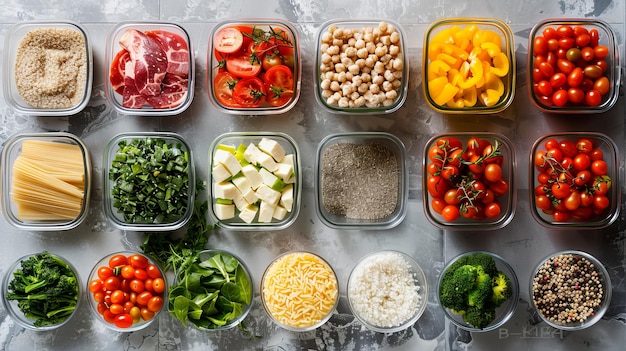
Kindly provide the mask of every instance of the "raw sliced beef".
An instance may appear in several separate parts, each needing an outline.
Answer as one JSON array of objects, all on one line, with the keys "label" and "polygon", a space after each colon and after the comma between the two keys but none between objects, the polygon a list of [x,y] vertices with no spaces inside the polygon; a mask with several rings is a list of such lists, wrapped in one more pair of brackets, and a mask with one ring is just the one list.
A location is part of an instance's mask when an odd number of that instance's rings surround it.
[{"label": "raw sliced beef", "polygon": [[134,78],[133,64],[131,61],[127,61],[125,70],[126,74],[124,77],[124,83],[122,95],[122,103],[123,107],[128,108],[137,109],[141,108],[146,102],[146,98],[137,91],[136,84]]},{"label": "raw sliced beef", "polygon": [[157,109],[163,109],[172,108],[178,106],[184,102],[187,96],[188,78],[173,74],[167,74],[162,83],[163,92],[158,96],[151,96],[146,99],[147,103]]},{"label": "raw sliced beef", "polygon": [[189,49],[186,41],[179,35],[173,32],[158,30],[151,31],[147,31],[146,34],[151,37],[157,40],[160,44],[167,57],[168,63],[166,72],[178,75],[182,77],[188,77],[190,60],[189,55]]},{"label": "raw sliced beef", "polygon": [[[165,77],[168,64],[167,56],[158,41],[142,32],[133,29],[129,29],[124,32],[119,41],[121,45],[129,52],[133,69],[135,85],[140,94],[146,96],[155,96],[161,94],[161,83]],[[128,73],[128,64],[126,70]]]},{"label": "raw sliced beef", "polygon": [[123,94],[124,89],[125,85],[124,81],[125,79],[125,75],[126,63],[130,61],[130,56],[127,50],[120,50],[116,55],[111,64],[109,74],[111,85],[114,91],[119,94]]}]

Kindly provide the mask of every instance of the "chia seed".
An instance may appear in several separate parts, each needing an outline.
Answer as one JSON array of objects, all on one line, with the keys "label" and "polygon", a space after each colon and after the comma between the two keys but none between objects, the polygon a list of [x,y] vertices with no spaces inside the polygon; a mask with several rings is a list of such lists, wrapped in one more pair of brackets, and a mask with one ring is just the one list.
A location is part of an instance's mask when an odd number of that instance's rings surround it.
[{"label": "chia seed", "polygon": [[323,207],[331,214],[344,216],[353,219],[359,219],[374,220],[384,218],[393,213],[397,206],[398,201],[399,181],[398,181],[400,169],[395,153],[387,146],[378,142],[369,142],[364,144],[344,143],[334,144],[325,149],[321,158],[321,190]]}]

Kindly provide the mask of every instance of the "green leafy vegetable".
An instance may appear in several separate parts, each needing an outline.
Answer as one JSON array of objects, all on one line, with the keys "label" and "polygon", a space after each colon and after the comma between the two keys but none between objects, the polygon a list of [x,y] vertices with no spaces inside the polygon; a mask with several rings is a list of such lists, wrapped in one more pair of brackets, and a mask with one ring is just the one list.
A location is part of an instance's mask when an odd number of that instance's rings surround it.
[{"label": "green leafy vegetable", "polygon": [[172,143],[160,138],[147,137],[134,139],[129,143],[125,140],[119,141],[117,151],[108,173],[108,178],[115,183],[111,191],[113,198],[113,205],[124,218],[127,223],[148,224],[170,223],[179,220],[187,210],[188,206],[189,184],[189,154],[180,143]]},{"label": "green leafy vegetable", "polygon": [[13,280],[8,284],[7,300],[17,300],[19,308],[27,318],[34,320],[34,327],[41,327],[61,323],[69,317],[75,309],[79,298],[79,290],[77,278],[67,263],[45,251],[34,255],[25,260],[21,261],[21,268],[16,270],[13,274]]}]

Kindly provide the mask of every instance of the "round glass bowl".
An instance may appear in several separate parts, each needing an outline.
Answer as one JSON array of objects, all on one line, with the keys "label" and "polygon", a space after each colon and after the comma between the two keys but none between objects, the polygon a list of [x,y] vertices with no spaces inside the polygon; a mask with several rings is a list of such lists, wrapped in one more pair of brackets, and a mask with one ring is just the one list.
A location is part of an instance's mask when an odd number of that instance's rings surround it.
[{"label": "round glass bowl", "polygon": [[277,257],[266,269],[261,280],[261,301],[266,312],[276,324],[285,329],[298,332],[314,330],[328,321],[334,312],[339,299],[338,281],[335,273],[331,266],[321,257],[309,252],[299,251],[301,252],[287,252]]},{"label": "round glass bowl", "polygon": [[371,330],[382,333],[391,333],[403,330],[414,324],[421,316],[426,309],[428,297],[428,289],[426,277],[422,269],[410,256],[398,251],[385,250],[372,253],[362,258],[353,269],[349,277],[347,289],[347,297],[354,316],[365,326]]},{"label": "round glass bowl", "polygon": [[[563,330],[572,331],[581,330],[592,326],[602,318],[609,306],[612,293],[612,287],[610,278],[606,269],[600,261],[588,253],[574,250],[566,250],[552,254],[541,261],[534,269],[530,281],[530,297],[532,306],[543,321],[552,327]],[[589,306],[581,306],[585,303]]]},{"label": "round glass bowl", "polygon": [[3,87],[5,102],[19,114],[42,116],[69,116],[80,112],[88,103],[91,95],[93,76],[93,67],[92,46],[87,31],[83,25],[72,21],[24,21],[13,25],[5,32],[3,67]]},{"label": "round glass bowl", "polygon": [[495,133],[458,132],[436,135],[426,143],[423,159],[423,198],[425,214],[431,223],[444,230],[491,230],[503,228],[512,220],[516,207],[517,192],[516,163],[515,150],[510,140],[503,135]]},{"label": "round glass bowl", "polygon": [[300,97],[302,66],[298,31],[291,22],[279,19],[232,19],[220,23],[215,26],[209,38],[207,57],[207,84],[210,100],[217,109],[224,113],[242,115],[272,115],[287,112],[294,107]]},{"label": "round glass bowl", "polygon": [[11,138],[5,144],[1,155],[2,180],[1,184],[2,196],[2,211],[5,218],[10,224],[19,229],[41,231],[68,230],[76,227],[84,221],[88,214],[91,184],[92,180],[90,156],[85,144],[77,137],[69,133],[61,132],[48,132],[46,133],[29,133],[19,134]]},{"label": "round glass bowl", "polygon": [[299,214],[302,189],[302,178],[299,151],[295,140],[286,134],[278,132],[233,132],[222,134],[214,140],[209,151],[210,196],[212,203],[209,213],[214,222],[222,228],[236,230],[278,230],[286,228],[294,222]]},{"label": "round glass bowl", "polygon": [[333,133],[322,140],[318,147],[316,161],[317,180],[316,185],[316,210],[321,221],[329,227],[337,229],[359,229],[366,230],[389,229],[401,223],[407,213],[408,187],[408,174],[406,162],[406,150],[401,140],[391,134],[382,132]]},{"label": "round glass bowl", "polygon": [[[192,264],[191,269],[180,272],[172,292],[176,296],[173,305],[177,318],[181,319],[181,312],[187,323],[193,324],[197,329],[204,331],[220,331],[230,329],[240,324],[246,317],[251,310],[254,293],[253,288],[253,281],[248,267],[241,258],[227,251],[216,249],[208,249],[200,252]],[[190,305],[186,313],[177,307],[180,303],[184,306]],[[186,279],[186,283],[179,282]],[[193,309],[191,303],[195,304]]]},{"label": "round glass bowl", "polygon": [[409,67],[405,32],[398,23],[388,19],[366,20],[334,19],[322,24],[316,37],[317,49],[315,63],[315,97],[319,104],[329,112],[343,114],[382,114],[394,112],[402,106],[408,93]]},{"label": "round glass bowl", "polygon": [[[96,263],[90,273],[88,283],[88,303],[94,317],[109,329],[120,332],[130,332],[140,330],[146,327],[158,318],[160,312],[168,309],[168,288],[166,276],[162,269],[151,259],[142,253],[131,251],[120,251],[105,256]],[[135,295],[135,301],[131,301],[133,292]],[[132,316],[136,316],[134,321]]]},{"label": "round glass bowl", "polygon": [[[618,100],[621,75],[620,70],[619,49],[615,33],[609,24],[599,19],[586,19],[555,18],[544,20],[536,24],[530,32],[528,45],[527,82],[530,99],[537,108],[543,112],[572,114],[581,113],[600,113],[608,111]],[[595,102],[588,104],[587,100]]]},{"label": "round glass bowl", "polygon": [[[188,32],[178,24],[166,22],[121,22],[114,26],[107,35],[105,57],[105,91],[108,102],[121,114],[147,116],[168,116],[180,114],[187,109],[193,100],[195,79],[195,64],[192,44]],[[126,67],[133,69],[133,75],[126,74]]]},{"label": "round glass bowl", "polygon": [[[83,290],[81,281],[76,268],[68,261],[64,258],[58,255],[49,253],[43,252],[30,254],[22,257],[16,261],[7,269],[2,281],[2,300],[5,309],[13,320],[20,326],[29,330],[42,331],[46,331],[58,328],[66,324],[76,313],[81,303]],[[71,279],[76,278],[76,293],[74,307],[73,311],[62,320],[54,324],[38,325],[34,324],[45,324],[49,322],[41,321],[37,319],[29,318],[21,311],[18,305],[18,300],[9,300],[8,294],[11,281],[13,281],[15,272],[22,269],[22,262],[31,259],[38,260],[43,259],[48,267],[59,266],[62,272],[67,269],[71,270],[72,275],[66,275]],[[59,308],[68,307],[71,305],[63,305],[59,304],[58,306],[40,306],[48,311],[53,311]],[[31,291],[32,294],[42,293],[46,286]],[[54,261],[48,263],[48,255],[52,256]]]},{"label": "round glass bowl", "polygon": [[511,104],[514,97],[516,76],[513,34],[509,26],[503,21],[493,18],[444,18],[431,24],[425,33],[423,56],[423,91],[426,101],[435,111],[450,114],[485,114],[501,112]]},{"label": "round glass bowl", "polygon": [[105,148],[102,169],[103,173],[104,211],[111,222],[117,227],[123,230],[140,231],[169,231],[179,229],[187,223],[193,212],[195,188],[195,170],[191,149],[181,135],[168,132],[131,132],[118,134],[109,141]]},{"label": "round glass bowl", "polygon": [[[594,132],[566,132],[545,135],[535,141],[531,150],[529,164],[529,183],[534,191],[530,192],[531,213],[537,222],[550,229],[600,229],[611,225],[619,216],[621,197],[618,171],[619,167],[618,149],[615,143],[606,135]],[[563,162],[572,163],[563,167]]]},{"label": "round glass bowl", "polygon": [[[482,251],[472,251],[461,254],[450,261],[446,264],[438,280],[437,293],[437,299],[447,318],[458,327],[470,332],[486,332],[494,330],[500,327],[507,322],[516,310],[520,294],[518,278],[515,272],[508,262],[498,255],[494,253]],[[489,262],[489,256],[495,261],[496,278],[498,273],[503,273],[508,279],[511,289],[511,296],[504,300],[493,312],[494,305],[489,301],[485,303],[485,308],[481,311],[487,311],[487,313],[492,313],[493,320],[482,328],[478,328],[466,322],[467,314],[467,310],[464,315],[456,313],[451,309],[443,306],[442,299],[442,293],[444,288],[442,282],[447,279],[461,266],[481,264],[480,262]],[[494,273],[490,274],[488,269],[483,271],[491,276]],[[491,263],[482,264],[483,267]]]}]

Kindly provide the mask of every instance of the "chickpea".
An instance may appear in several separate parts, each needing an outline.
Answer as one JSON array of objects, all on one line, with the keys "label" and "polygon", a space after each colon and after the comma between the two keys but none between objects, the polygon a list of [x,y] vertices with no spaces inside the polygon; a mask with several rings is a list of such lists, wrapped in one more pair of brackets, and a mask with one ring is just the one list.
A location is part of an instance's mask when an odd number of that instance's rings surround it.
[{"label": "chickpea", "polygon": [[366,62],[365,59],[360,58],[356,60],[355,63],[359,68],[360,69],[364,67]]},{"label": "chickpea", "polygon": [[385,95],[386,99],[394,101],[398,96],[397,92],[395,90],[391,90],[386,92],[385,91]]},{"label": "chickpea", "polygon": [[363,82],[365,82],[366,83],[371,81],[372,76],[368,73],[362,73],[361,77]]},{"label": "chickpea", "polygon": [[356,56],[358,51],[355,47],[351,46],[347,48],[345,53],[347,57],[352,58]]},{"label": "chickpea", "polygon": [[341,83],[345,82],[347,80],[346,76],[346,72],[344,71],[340,72],[339,72],[336,77],[336,80]]},{"label": "chickpea", "polygon": [[343,84],[342,87],[342,92],[343,96],[348,96],[352,94],[353,90],[353,88],[351,84]]},{"label": "chickpea", "polygon": [[361,58],[359,59],[363,59],[367,58],[369,53],[367,48],[364,47],[357,50],[357,57]]},{"label": "chickpea", "polygon": [[335,38],[334,38],[332,42],[332,45],[335,46],[341,47],[343,45],[343,41],[341,39]]},{"label": "chickpea", "polygon": [[384,65],[383,63],[379,61],[378,63],[377,61],[374,67],[374,71],[380,74],[384,73],[385,70]]},{"label": "chickpea", "polygon": [[365,48],[365,41],[362,39],[358,39],[357,41],[356,39],[355,45],[354,45],[356,49],[360,49]]},{"label": "chickpea", "polygon": [[360,96],[360,97],[354,100],[354,103],[355,107],[361,107],[366,104],[364,103],[366,102],[364,97],[362,96]]},{"label": "chickpea", "polygon": [[390,82],[394,80],[395,80],[395,78],[393,74],[390,70],[386,70],[383,75],[385,80],[386,80]]},{"label": "chickpea", "polygon": [[393,84],[392,83],[388,81],[384,81],[382,84],[382,89],[386,92],[388,92],[394,90]]},{"label": "chickpea", "polygon": [[369,85],[366,83],[361,83],[358,87],[357,89],[358,93],[363,94],[364,94],[369,91]]},{"label": "chickpea", "polygon": [[375,52],[376,56],[381,57],[385,55],[388,51],[387,46],[379,46],[381,47],[376,47]]},{"label": "chickpea", "polygon": [[326,103],[329,105],[336,105],[338,103],[338,99],[333,95],[326,99]]},{"label": "chickpea", "polygon": [[341,59],[340,55],[336,54],[331,57],[331,61],[335,64],[340,62],[341,60]]},{"label": "chickpea", "polygon": [[338,102],[339,107],[344,108],[348,107],[349,105],[349,101],[347,97],[342,97]]},{"label": "chickpea", "polygon": [[327,53],[326,52],[322,54],[321,59],[322,63],[327,64],[331,62],[331,56]]},{"label": "chickpea", "polygon": [[348,71],[354,75],[358,74],[360,70],[359,66],[357,64],[353,64],[353,65],[348,66]]},{"label": "chickpea", "polygon": [[325,90],[326,90],[330,89],[331,81],[329,79],[325,79],[320,83],[320,87]]},{"label": "chickpea", "polygon": [[400,33],[396,31],[395,31],[391,33],[390,36],[391,43],[396,44],[398,44],[400,41]]},{"label": "chickpea", "polygon": [[339,53],[339,46],[335,45],[333,45],[328,48],[327,53],[330,55],[338,55]]},{"label": "chickpea", "polygon": [[399,71],[403,69],[403,62],[401,58],[397,58],[393,60],[393,69]]},{"label": "chickpea", "polygon": [[360,86],[363,81],[362,78],[360,75],[355,75],[352,79],[352,83],[358,86],[359,84]]},{"label": "chickpea", "polygon": [[383,100],[382,104],[384,105],[382,106],[388,107],[392,105],[393,105],[393,101],[395,100],[391,99],[386,99],[384,100]]},{"label": "chickpea", "polygon": [[331,95],[332,97],[333,92],[331,90],[327,89],[324,90],[323,89],[321,94],[323,98],[328,99]]},{"label": "chickpea", "polygon": [[335,81],[332,81],[330,85],[330,90],[334,91],[335,92],[341,90],[339,82]]},{"label": "chickpea", "polygon": [[370,41],[366,43],[366,48],[368,52],[368,53],[373,54],[375,53],[376,45],[371,41]]},{"label": "chickpea", "polygon": [[389,35],[383,35],[385,36],[381,36],[380,40],[383,45],[386,46],[390,46],[391,44],[391,40]]},{"label": "chickpea", "polygon": [[332,34],[328,32],[324,32],[322,35],[321,41],[326,44],[332,41]]},{"label": "chickpea", "polygon": [[383,84],[384,80],[384,76],[376,74],[377,75],[372,75],[372,83],[378,85],[379,85]]},{"label": "chickpea", "polygon": [[400,54],[400,50],[399,46],[395,45],[390,45],[389,50],[389,54],[395,57],[396,56]]},{"label": "chickpea", "polygon": [[378,84],[372,83],[369,88],[369,91],[375,94],[378,94],[380,92],[380,88]]}]

